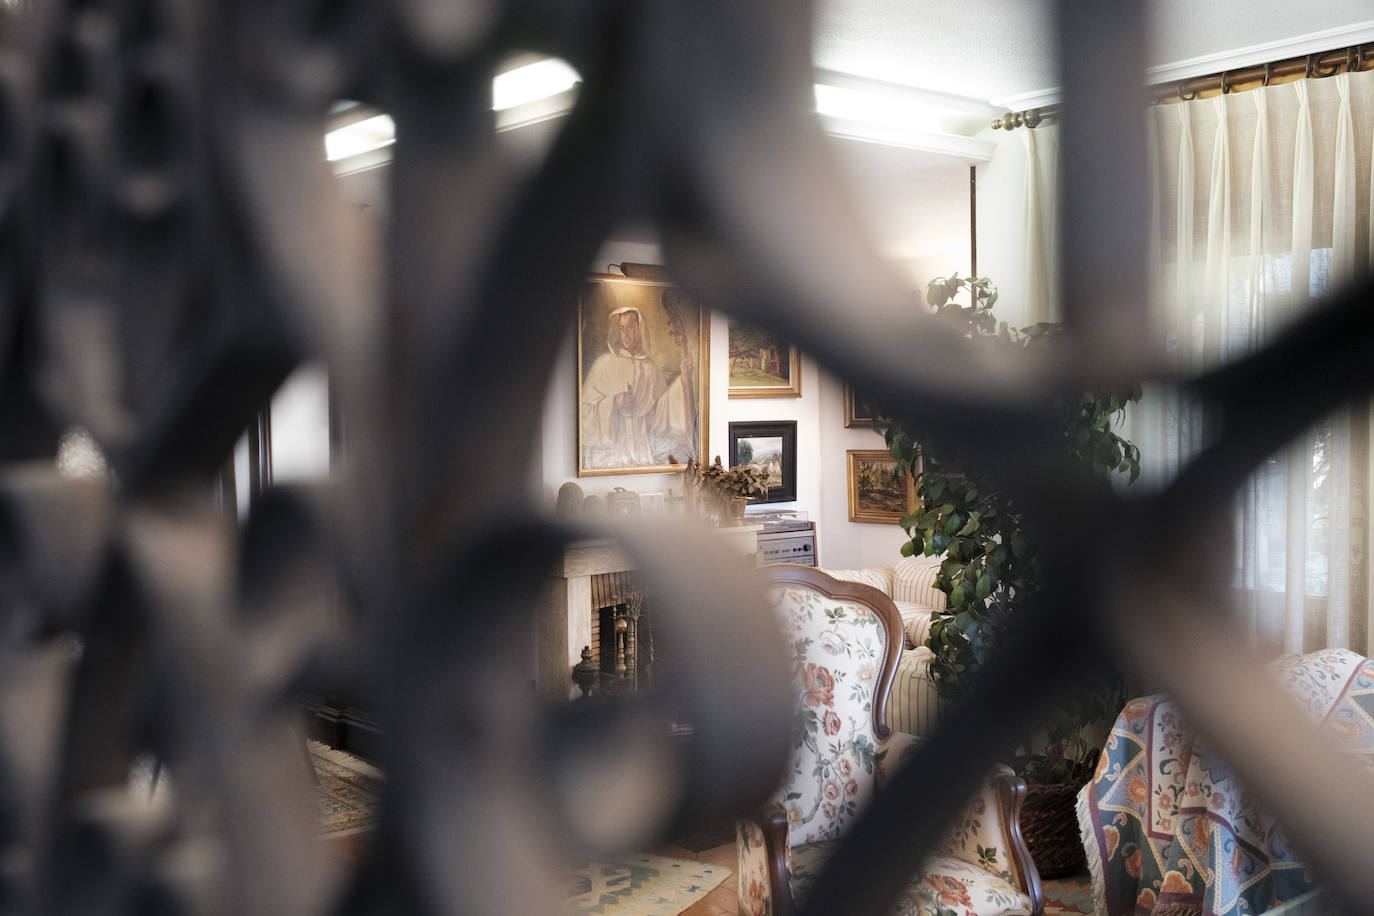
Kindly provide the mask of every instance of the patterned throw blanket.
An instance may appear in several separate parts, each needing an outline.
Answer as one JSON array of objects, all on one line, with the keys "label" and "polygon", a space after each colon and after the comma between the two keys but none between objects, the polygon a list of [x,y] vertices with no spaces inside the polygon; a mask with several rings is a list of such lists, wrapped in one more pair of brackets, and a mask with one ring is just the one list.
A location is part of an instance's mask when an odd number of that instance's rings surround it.
[{"label": "patterned throw blanket", "polygon": [[[1114,916],[1227,916],[1260,913],[1309,889],[1313,878],[1288,847],[1280,831],[1233,776],[1231,768],[1204,749],[1167,697],[1155,696],[1131,700],[1115,722],[1093,780],[1080,791],[1078,802],[1080,828],[1092,873],[1097,912]],[[1346,650],[1328,650],[1303,656],[1284,656],[1269,664],[1269,671],[1327,735],[1339,744],[1370,762],[1374,749],[1374,662]]]}]

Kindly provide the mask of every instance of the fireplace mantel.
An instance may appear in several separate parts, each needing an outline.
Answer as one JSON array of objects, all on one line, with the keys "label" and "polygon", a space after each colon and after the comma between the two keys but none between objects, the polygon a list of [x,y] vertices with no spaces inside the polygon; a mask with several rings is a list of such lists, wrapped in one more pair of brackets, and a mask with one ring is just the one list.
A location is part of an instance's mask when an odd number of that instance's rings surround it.
[{"label": "fireplace mantel", "polygon": [[[538,690],[550,698],[568,698],[575,690],[570,677],[572,668],[580,661],[582,648],[590,643],[592,631],[592,576],[635,569],[635,565],[619,546],[617,540],[608,538],[574,542],[565,549],[563,557],[553,570],[551,593],[540,619],[537,637]],[[730,550],[753,563],[757,552],[757,537],[762,525],[742,525],[712,530]]]}]

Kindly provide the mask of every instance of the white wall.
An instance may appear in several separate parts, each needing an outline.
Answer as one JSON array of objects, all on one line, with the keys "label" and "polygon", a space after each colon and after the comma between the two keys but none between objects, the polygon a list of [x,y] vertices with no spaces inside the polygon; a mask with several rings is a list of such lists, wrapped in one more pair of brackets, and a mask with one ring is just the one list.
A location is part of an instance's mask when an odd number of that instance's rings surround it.
[{"label": "white wall", "polygon": [[[905,537],[899,526],[848,522],[846,450],[884,447],[881,437],[868,430],[843,428],[843,383],[822,371],[813,358],[802,357],[802,398],[728,399],[728,318],[713,313],[710,332],[708,459],[717,454],[728,460],[728,424],[733,420],[795,420],[798,425],[798,497],[796,503],[768,504],[755,509],[796,508],[817,522],[819,555],[824,566],[847,567],[893,562]],[[935,276],[969,272],[969,256],[961,240],[968,238],[967,165],[946,157],[837,141],[837,155],[874,239],[911,282],[914,308],[924,301],[925,284]],[[993,161],[978,167],[978,268],[998,283],[1002,293],[996,313],[1014,325],[1023,324],[1023,142],[1015,132],[987,131],[982,136],[997,143]],[[638,492],[681,493],[681,475],[631,475],[577,478],[577,378],[575,334],[561,346],[546,397],[529,483],[529,498],[534,505],[552,511],[560,485],[573,480],[588,494],[604,495],[618,485]],[[606,244],[588,269],[604,273],[608,264],[622,262],[663,263],[662,252],[655,240],[640,233],[624,233],[624,239]],[[378,180],[355,193],[381,213],[386,209]],[[307,419],[318,446],[313,452],[327,456],[327,425]],[[286,421],[274,418],[274,446],[285,447]]]},{"label": "white wall", "polygon": [[[321,364],[307,364],[296,369],[274,393],[270,405],[272,479],[275,484],[327,479],[330,471],[329,406],[327,372]],[[237,442],[233,452],[237,513],[240,521],[246,520],[251,502],[248,439],[246,432]]]},{"label": "white wall", "polygon": [[274,482],[282,483],[323,479],[329,475],[330,462],[328,387],[326,371],[321,365],[307,365],[299,368],[291,374],[273,396],[270,410],[272,430],[272,474]]},{"label": "white wall", "polygon": [[[728,428],[731,421],[793,420],[797,422],[797,501],[753,506],[750,510],[797,509],[817,523],[818,552],[823,566],[849,567],[892,563],[899,557],[905,534],[898,525],[848,522],[847,449],[885,449],[882,437],[871,430],[843,427],[843,383],[823,370],[813,358],[803,354],[801,361],[801,398],[728,398],[728,316],[712,313],[710,336],[708,459],[718,455],[728,463]],[[545,403],[537,480],[532,482],[537,504],[551,511],[560,485],[572,480],[587,494],[604,495],[618,486],[638,492],[682,492],[680,475],[643,474],[577,478],[577,412],[575,343],[570,338],[561,349]],[[598,256],[593,270],[604,271],[606,264],[624,261],[662,264],[661,251],[649,242],[617,242],[608,244]],[[923,293],[926,279],[956,270],[966,274],[967,264],[950,264],[944,256],[914,261],[901,266]]]},{"label": "white wall", "polygon": [[820,376],[820,417],[821,443],[820,462],[821,493],[818,553],[822,566],[833,568],[848,568],[893,564],[900,556],[900,546],[907,538],[900,526],[889,524],[849,522],[848,515],[847,451],[853,449],[886,449],[883,437],[868,428],[843,428],[844,383],[828,373]]}]

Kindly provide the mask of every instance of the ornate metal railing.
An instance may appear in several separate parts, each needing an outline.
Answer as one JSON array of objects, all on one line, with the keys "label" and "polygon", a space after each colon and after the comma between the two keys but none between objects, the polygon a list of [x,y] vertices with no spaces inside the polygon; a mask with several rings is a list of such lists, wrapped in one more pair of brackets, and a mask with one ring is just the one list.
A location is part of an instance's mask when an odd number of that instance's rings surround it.
[{"label": "ornate metal railing", "polygon": [[[1370,782],[1278,703],[1225,616],[1225,515],[1232,490],[1252,466],[1326,410],[1371,388],[1371,288],[1347,289],[1264,351],[1186,385],[1215,419],[1213,443],[1164,491],[1128,499],[1087,487],[1056,457],[1049,401],[1056,390],[1105,379],[1170,379],[1146,329],[1143,88],[1123,75],[1141,71],[1141,3],[1060,2],[1061,45],[1092,49],[1064,59],[1065,312],[1072,332],[1039,362],[998,362],[912,309],[904,286],[867,241],[811,114],[810,5],[794,0],[632,3],[615,0],[199,2],[192,0],[37,0],[0,4],[0,804],[0,911],[66,913],[554,912],[558,855],[575,848],[629,846],[748,809],[766,793],[787,754],[787,660],[748,583],[732,573],[699,533],[643,531],[631,543],[678,662],[672,683],[613,703],[542,707],[523,682],[531,623],[547,563],[576,532],[540,519],[510,520],[509,493],[523,492],[547,381],[584,271],[604,237],[628,218],[652,220],[679,281],[710,307],[781,328],[828,366],[1011,486],[1048,537],[1046,604],[888,794],[893,803],[867,811],[810,900],[810,913],[880,912],[1007,737],[1074,687],[1086,646],[1106,646],[1172,692],[1352,908],[1374,901]],[[298,746],[288,735],[302,684],[345,680],[370,697],[388,733],[384,820],[363,864],[340,875],[313,842]],[[289,370],[307,357],[323,359],[350,431],[350,460],[324,487],[269,492],[240,533],[214,508],[211,480],[235,440]],[[502,156],[487,99],[493,67],[517,49],[560,55],[585,77],[576,104],[545,157],[527,170]],[[398,126],[386,235],[375,239],[350,216],[320,151],[327,111],[341,97],[386,109]],[[109,459],[110,478],[64,478],[53,467],[58,432],[87,429]],[[167,763],[177,791],[167,809],[131,802],[125,788],[131,761],[148,751]],[[663,735],[667,720],[693,722],[692,742]]]}]

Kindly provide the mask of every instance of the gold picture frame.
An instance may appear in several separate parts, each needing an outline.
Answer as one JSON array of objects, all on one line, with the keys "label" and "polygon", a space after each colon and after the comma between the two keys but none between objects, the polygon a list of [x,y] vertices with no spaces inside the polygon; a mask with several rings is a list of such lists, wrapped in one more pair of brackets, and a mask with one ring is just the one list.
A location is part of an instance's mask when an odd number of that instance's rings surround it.
[{"label": "gold picture frame", "polygon": [[670,282],[594,274],[584,282],[578,301],[578,477],[680,472],[688,458],[705,461],[709,423],[709,312],[685,296]]},{"label": "gold picture frame", "polygon": [[908,471],[900,482],[895,479],[897,463],[886,449],[847,450],[848,504],[849,522],[899,524],[903,517],[915,511],[916,499],[914,475]]},{"label": "gold picture frame", "polygon": [[871,406],[862,398],[858,396],[852,385],[844,384],[844,428],[872,428],[874,418]]},{"label": "gold picture frame", "polygon": [[802,397],[800,355],[796,346],[767,329],[730,319],[729,324],[729,377],[728,398],[785,398]]}]

